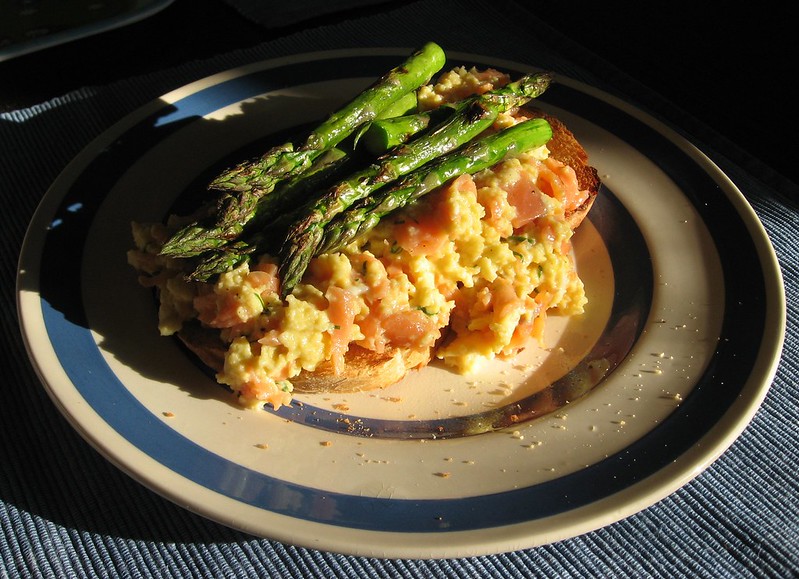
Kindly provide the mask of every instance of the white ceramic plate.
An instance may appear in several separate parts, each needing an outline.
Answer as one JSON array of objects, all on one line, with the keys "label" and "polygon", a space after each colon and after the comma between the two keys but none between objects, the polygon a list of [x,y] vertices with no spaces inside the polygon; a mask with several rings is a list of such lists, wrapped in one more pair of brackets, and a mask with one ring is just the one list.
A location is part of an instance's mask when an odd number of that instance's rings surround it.
[{"label": "white ceramic plate", "polygon": [[[291,544],[364,556],[421,558],[471,556],[541,545],[596,529],[644,509],[688,482],[723,452],[746,426],[768,390],[780,352],[785,322],[784,296],[777,262],[762,226],[734,184],[698,150],[649,116],[597,90],[562,77],[543,97],[540,105],[561,117],[586,147],[605,184],[596,205],[575,238],[576,259],[590,298],[587,315],[577,320],[551,319],[546,348],[531,348],[521,360],[495,364],[476,377],[462,378],[433,366],[380,393],[298,396],[298,403],[278,411],[243,411],[173,340],[157,336],[155,303],[126,263],[131,221],[161,220],[225,162],[263,145],[263,140],[320,118],[402,59],[406,50],[322,52],[266,62],[210,77],[173,92],[124,119],[88,147],[57,179],[35,215],[21,254],[18,293],[21,327],[32,359],[51,398],[79,432],[111,461],[153,490],[187,508],[229,526]],[[454,55],[452,61],[526,72],[532,67],[470,55]]]}]

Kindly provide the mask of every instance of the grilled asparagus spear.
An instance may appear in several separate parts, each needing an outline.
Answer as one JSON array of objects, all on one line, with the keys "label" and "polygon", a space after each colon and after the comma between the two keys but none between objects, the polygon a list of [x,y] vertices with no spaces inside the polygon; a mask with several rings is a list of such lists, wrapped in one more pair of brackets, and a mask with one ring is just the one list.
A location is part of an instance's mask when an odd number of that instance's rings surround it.
[{"label": "grilled asparagus spear", "polygon": [[[342,174],[353,162],[352,155],[341,149],[334,147],[316,159],[309,170],[279,185],[274,195],[281,202],[266,204],[273,196],[263,197],[255,216],[246,224],[240,237],[219,247],[206,251],[188,278],[197,281],[203,281],[238,266],[256,251],[267,251],[277,238],[283,235],[295,217],[296,209],[307,195],[324,188],[321,184],[334,182],[334,176]],[[427,113],[414,113],[395,118],[399,121],[380,125],[372,139],[368,152],[376,156],[385,153],[389,149],[408,140],[412,135],[426,128],[431,115]],[[374,122],[395,121],[394,116]],[[416,100],[414,95],[413,102],[415,107]]]},{"label": "grilled asparagus spear", "polygon": [[280,260],[279,273],[281,280],[281,291],[285,297],[301,279],[310,260],[316,253],[323,238],[325,226],[336,216],[355,202],[366,197],[383,186],[470,141],[490,126],[500,113],[522,105],[544,92],[549,85],[552,76],[548,73],[538,73],[526,76],[501,88],[460,101],[457,106],[457,112],[439,126],[382,156],[375,163],[335,185],[301,209],[301,215],[290,227],[279,253]]},{"label": "grilled asparagus spear", "polygon": [[508,157],[545,145],[552,138],[552,128],[545,119],[538,118],[522,122],[486,137],[473,141],[466,146],[442,157],[408,175],[391,187],[381,189],[372,196],[365,198],[334,218],[325,228],[323,241],[316,253],[322,253],[336,251],[376,226],[384,216],[411,203],[452,179],[462,174],[473,174],[496,164]]},{"label": "grilled asparagus spear", "polygon": [[376,156],[405,142],[429,126],[432,117],[428,112],[412,114],[375,120],[366,127],[358,142],[367,152]]},{"label": "grilled asparagus spear", "polygon": [[383,110],[400,100],[430,79],[445,64],[444,51],[436,43],[428,43],[411,55],[402,65],[391,70],[311,132],[299,146],[289,143],[275,147],[257,159],[242,163],[222,173],[212,181],[209,188],[224,191],[218,202],[216,223],[210,227],[195,223],[183,228],[164,244],[161,253],[173,257],[191,257],[221,246],[240,235],[244,226],[256,213],[259,200],[273,191],[278,183],[304,172],[320,154],[339,143],[361,125],[374,119]]}]

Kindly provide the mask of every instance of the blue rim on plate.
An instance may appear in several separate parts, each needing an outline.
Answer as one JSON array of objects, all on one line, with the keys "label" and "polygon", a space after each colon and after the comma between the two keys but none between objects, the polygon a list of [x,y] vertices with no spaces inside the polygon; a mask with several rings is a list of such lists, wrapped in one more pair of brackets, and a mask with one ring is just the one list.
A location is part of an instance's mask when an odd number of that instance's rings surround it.
[{"label": "blue rim on plate", "polygon": [[[562,514],[610,498],[677,462],[702,439],[724,422],[721,441],[696,459],[704,466],[722,452],[742,430],[766,393],[780,353],[784,307],[779,271],[765,235],[739,191],[718,172],[708,170],[709,160],[645,115],[577,82],[557,82],[540,100],[584,119],[632,144],[674,182],[710,231],[723,271],[723,321],[714,353],[686,399],[661,423],[620,451],[575,472],[523,488],[466,497],[409,500],[353,495],[297,484],[248,469],[206,449],[177,432],[133,397],[103,358],[92,335],[83,300],[84,273],[73,264],[81,262],[89,229],[106,195],[120,177],[144,153],[196,119],[240,101],[302,82],[336,80],[345,69],[350,77],[374,77],[396,64],[398,53],[374,54],[343,51],[249,68],[230,78],[211,80],[171,102],[163,102],[137,112],[73,175],[48,194],[50,208],[39,210],[27,237],[39,239],[39,245],[27,241],[21,257],[19,291],[36,294],[49,342],[73,389],[103,421],[134,447],[169,470],[209,490],[269,512],[326,526],[406,534],[449,533],[500,528]],[[632,340],[638,337],[649,311],[654,277],[649,249],[625,206],[610,189],[604,188],[591,215],[611,255],[617,286],[614,306],[634,304],[639,319]],[[285,415],[316,429],[338,424],[335,414],[324,417],[290,408]],[[28,336],[30,354],[47,386],[48,372]],[[465,54],[460,61],[479,66],[498,66],[492,59]],[[746,398],[745,415],[727,424],[731,407]],[[394,552],[384,545],[384,553],[416,556],[425,550]],[[328,508],[318,509],[318,504],[335,505],[336,519],[331,521]],[[503,63],[504,69],[515,73],[528,67]],[[282,500],[288,492],[297,498],[289,505]],[[381,425],[387,437],[397,426]],[[23,330],[32,324],[22,311]],[[686,482],[674,480],[665,493]],[[231,491],[231,476],[242,482]],[[61,410],[70,416],[70,408],[60,401]],[[122,469],[137,470],[120,459]],[[49,389],[57,402],[62,395]]]}]

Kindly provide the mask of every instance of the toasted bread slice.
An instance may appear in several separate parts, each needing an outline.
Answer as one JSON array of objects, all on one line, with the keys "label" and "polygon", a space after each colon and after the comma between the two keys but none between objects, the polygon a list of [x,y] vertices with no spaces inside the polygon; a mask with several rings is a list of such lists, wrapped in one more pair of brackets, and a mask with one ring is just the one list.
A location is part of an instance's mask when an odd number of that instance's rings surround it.
[{"label": "toasted bread slice", "polygon": [[[399,381],[411,370],[426,365],[433,355],[434,347],[424,351],[396,348],[380,354],[352,344],[346,354],[343,371],[337,373],[331,362],[324,362],[312,372],[305,371],[291,379],[295,392],[317,393],[326,392],[351,392],[373,390],[387,387]],[[596,169],[589,165],[587,153],[569,129],[557,118],[534,109],[527,109],[527,115],[545,117],[552,126],[553,136],[547,145],[552,157],[575,169],[580,189],[588,192],[588,199],[579,207],[565,215],[572,229],[578,228],[588,213],[597,195],[600,183]],[[219,338],[217,330],[204,327],[195,321],[187,324],[178,334],[179,338],[205,365],[220,373],[223,369],[226,351],[226,346]]]},{"label": "toasted bread slice", "polygon": [[[291,380],[296,392],[353,392],[384,388],[401,380],[409,370],[426,365],[430,360],[432,350],[404,349],[395,348],[382,353],[378,353],[352,344],[345,357],[345,372],[337,373],[330,361],[323,362],[312,372],[304,371]],[[186,347],[205,365],[216,372],[221,372],[224,366],[226,351],[226,347],[219,337],[218,331],[201,325],[195,320],[184,325],[177,335]]]},{"label": "toasted bread slice", "polygon": [[588,192],[588,198],[581,206],[567,213],[566,218],[572,230],[576,229],[587,215],[596,199],[600,184],[600,180],[597,170],[589,164],[588,154],[572,132],[557,118],[540,110],[531,108],[524,111],[532,117],[543,117],[551,124],[553,135],[547,145],[551,156],[561,162],[571,167],[575,171],[580,190]]},{"label": "toasted bread slice", "polygon": [[350,392],[365,391],[385,388],[401,380],[409,370],[425,366],[429,363],[433,349],[424,350],[395,348],[380,354],[352,344],[345,356],[346,366],[344,372],[337,374],[329,361],[320,364],[314,372],[303,371],[291,381],[296,392]]},{"label": "toasted bread slice", "polygon": [[184,323],[177,336],[184,345],[207,367],[216,372],[220,372],[223,370],[227,348],[223,341],[220,339],[219,331],[203,326],[197,320],[192,320]]}]

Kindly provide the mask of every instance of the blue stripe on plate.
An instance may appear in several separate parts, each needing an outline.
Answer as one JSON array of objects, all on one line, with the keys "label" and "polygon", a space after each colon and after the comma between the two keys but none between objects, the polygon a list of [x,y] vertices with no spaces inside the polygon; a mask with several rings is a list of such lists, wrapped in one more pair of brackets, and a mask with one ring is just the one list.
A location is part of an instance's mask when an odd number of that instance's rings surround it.
[{"label": "blue stripe on plate", "polygon": [[[242,77],[224,81],[191,94],[177,101],[154,120],[153,127],[170,126],[174,130],[174,123],[193,119],[213,112],[230,104],[276,90],[299,85],[305,82],[317,82],[341,79],[341,69],[335,65],[336,60],[320,59],[298,65],[284,66],[253,72]],[[353,67],[352,76],[362,73],[367,77],[373,76],[373,67],[363,66],[359,63]],[[388,62],[396,63],[396,59],[384,59]]]},{"label": "blue stripe on plate", "polygon": [[[50,340],[67,374],[85,399],[113,428],[152,458],[202,486],[266,510],[311,521],[363,529],[403,532],[458,531],[513,524],[556,514],[599,500],[647,477],[679,457],[717,422],[741,391],[755,361],[764,332],[765,305],[763,271],[743,220],[708,173],[675,145],[638,120],[604,102],[563,85],[553,87],[545,99],[593,122],[634,144],[677,182],[703,217],[716,242],[723,266],[726,305],[722,339],[709,367],[695,389],[668,420],[618,454],[574,474],[528,488],[484,496],[449,500],[395,500],[349,496],[293,485],[243,468],[203,449],[170,429],[132,398],[102,358],[88,330],[81,295],[81,275],[74,266],[80,261],[87,232],[100,202],[122,172],[153,145],[191,119],[252,94],[252,87],[270,91],[270,79],[282,79],[277,86],[343,72],[375,76],[396,64],[396,57],[362,55],[333,61],[301,63],[227,81],[224,85],[202,90],[139,122],[92,162],[67,191],[46,238],[41,263],[42,310]],[[288,491],[300,500],[289,507],[280,500]],[[338,513],[335,520],[328,519],[331,508]],[[236,489],[224,482],[236,478]]]}]

